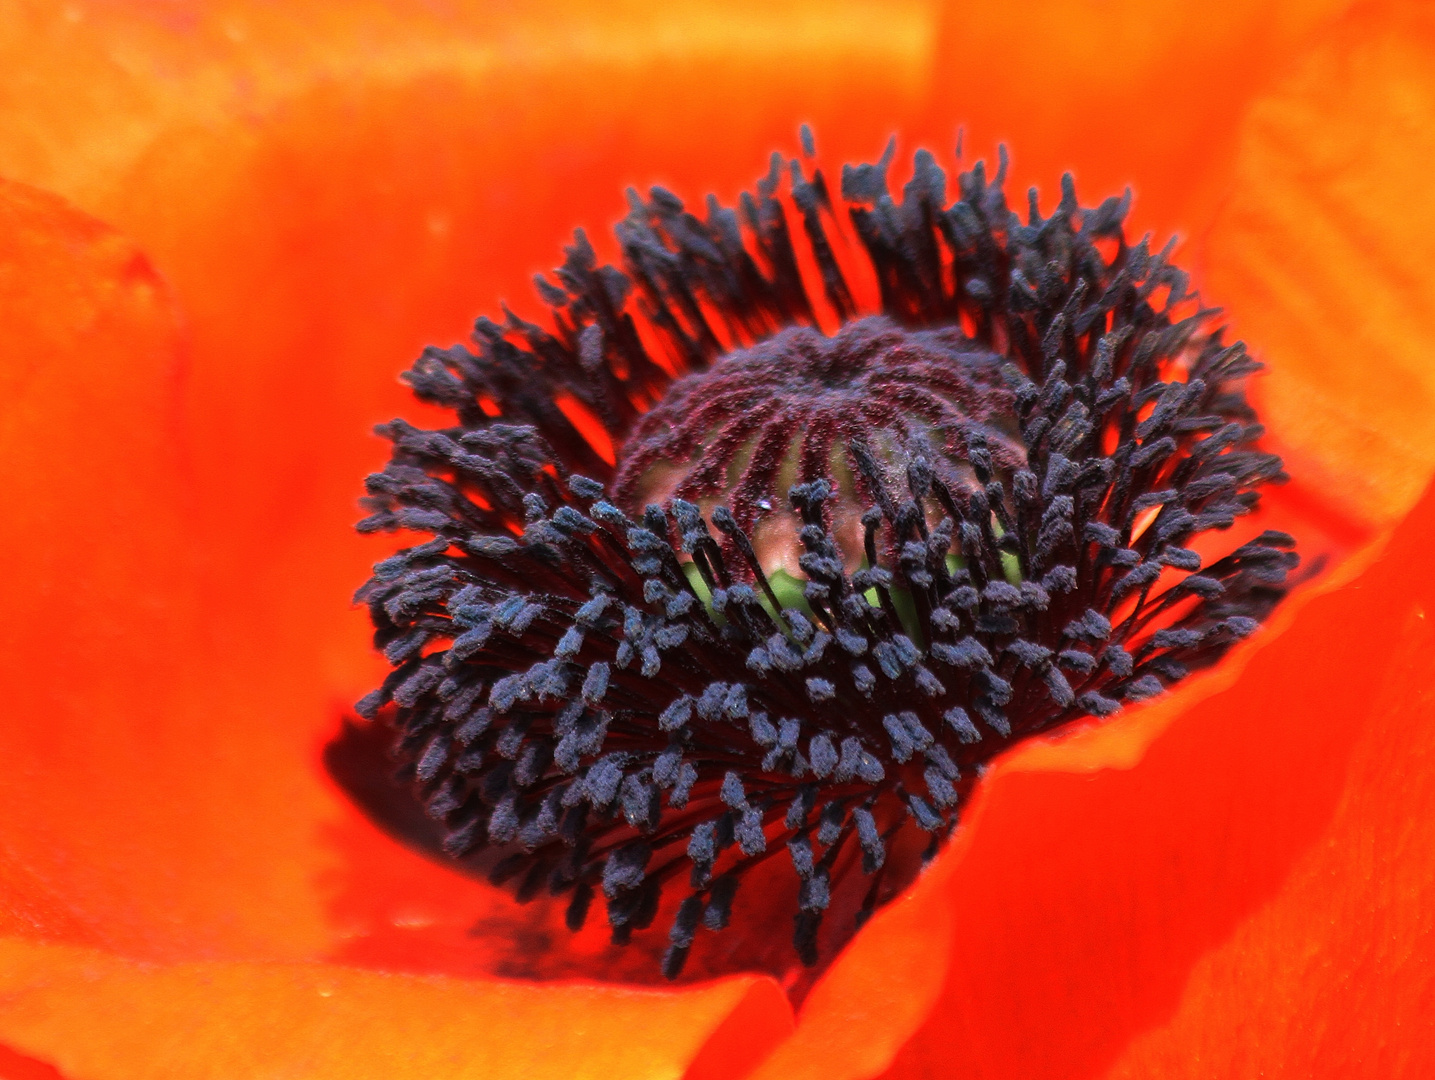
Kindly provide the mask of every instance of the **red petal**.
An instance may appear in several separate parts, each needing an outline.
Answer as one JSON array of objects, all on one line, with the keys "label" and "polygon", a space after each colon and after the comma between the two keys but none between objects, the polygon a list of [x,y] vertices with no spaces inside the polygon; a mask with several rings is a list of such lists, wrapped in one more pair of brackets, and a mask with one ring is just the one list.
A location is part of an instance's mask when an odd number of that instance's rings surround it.
[{"label": "red petal", "polygon": [[[1,726],[6,848],[14,888],[5,906],[18,930],[138,949],[204,949],[266,938],[288,943],[310,939],[316,916],[291,868],[308,839],[265,827],[302,809],[283,769],[256,776],[252,763],[282,752],[262,727],[245,735],[243,755],[234,753],[236,725],[247,711],[211,669],[217,646],[206,634],[197,564],[202,558],[187,512],[191,506],[180,412],[186,368],[169,293],[145,257],[126,239],[54,198],[17,185],[3,188],[6,247],[2,299],[8,353],[1,434],[7,473],[7,526],[0,541],[9,581],[3,647],[7,676],[7,722]],[[234,812],[241,791],[246,812]]]},{"label": "red petal", "polygon": [[[1342,593],[1321,599],[1301,621],[1308,631],[1281,647],[1265,679],[1298,726],[1286,751],[1290,762],[1273,762],[1271,773],[1283,785],[1300,783],[1309,773],[1300,757],[1325,753],[1335,768],[1311,781],[1324,813],[1318,833],[1291,861],[1271,900],[1201,957],[1154,1030],[1136,1037],[1107,1075],[1114,1077],[1220,1078],[1267,1075],[1417,1077],[1435,1076],[1435,1045],[1425,1036],[1435,999],[1435,645],[1435,576],[1429,556],[1435,540],[1435,492],[1428,492],[1374,567]],[[1265,809],[1246,828],[1263,828],[1271,812]],[[1279,802],[1301,801],[1287,792]]]}]

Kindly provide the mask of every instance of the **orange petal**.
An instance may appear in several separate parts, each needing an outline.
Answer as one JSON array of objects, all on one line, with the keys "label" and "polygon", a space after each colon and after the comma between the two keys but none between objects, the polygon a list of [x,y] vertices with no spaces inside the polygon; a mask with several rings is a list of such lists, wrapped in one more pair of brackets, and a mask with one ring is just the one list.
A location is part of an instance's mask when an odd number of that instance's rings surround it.
[{"label": "orange petal", "polygon": [[195,1080],[284,1075],[326,1080],[370,1078],[497,1077],[550,1078],[667,1077],[732,1077],[790,1028],[786,1003],[769,979],[734,978],[693,990],[659,993],[575,984],[545,985],[390,975],[317,964],[186,963],[169,966],[139,965],[95,950],[0,940],[0,1037],[25,1055],[54,1063],[64,1075],[91,1080],[126,1080],[138,1076]]},{"label": "orange petal", "polygon": [[204,542],[194,525],[181,408],[187,371],[169,290],[133,243],[52,196],[10,183],[0,189],[0,317],[8,337],[0,405],[0,456],[6,463],[6,528],[0,531],[0,557],[7,569],[7,607],[0,638],[7,691],[6,722],[0,726],[0,797],[7,809],[0,858],[4,928],[141,951],[304,947],[320,922],[305,876],[313,836],[285,825],[314,811],[315,794],[297,789],[292,777],[305,773],[300,745],[286,745],[247,721],[250,703],[232,692],[244,672],[214,673],[227,644],[212,638],[200,584]]},{"label": "orange petal", "polygon": [[1230,164],[1235,126],[1248,102],[1299,52],[1303,41],[1350,6],[1350,0],[1247,0],[1197,6],[1180,0],[1120,0],[1095,4],[1056,0],[1023,0],[999,5],[975,0],[951,0],[945,5],[934,80],[934,110],[947,123],[965,122],[979,149],[1004,139],[1013,149],[1018,205],[1026,185],[1036,183],[1052,202],[1060,172],[1073,169],[1085,199],[1099,199],[1133,185],[1137,196],[1133,229],[1156,229],[1161,235],[1203,228],[1212,208],[1202,185]]},{"label": "orange petal", "polygon": [[1435,279],[1422,238],[1435,232],[1435,198],[1430,193],[1429,164],[1435,154],[1435,21],[1427,7],[1413,5],[1389,14],[1377,6],[1354,13],[1277,88],[1255,106],[1242,131],[1236,186],[1210,240],[1209,294],[1232,311],[1235,327],[1270,364],[1270,374],[1258,384],[1258,403],[1292,470],[1345,504],[1350,512],[1384,526],[1400,518],[1422,491],[1435,462],[1435,331]]}]

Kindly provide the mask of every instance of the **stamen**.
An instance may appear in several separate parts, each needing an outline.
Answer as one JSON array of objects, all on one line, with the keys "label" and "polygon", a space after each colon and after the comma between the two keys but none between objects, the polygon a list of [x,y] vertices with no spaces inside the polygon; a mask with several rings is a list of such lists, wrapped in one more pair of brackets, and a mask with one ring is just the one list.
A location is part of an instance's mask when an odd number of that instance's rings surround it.
[{"label": "stamen", "polygon": [[[554,325],[478,320],[474,350],[429,348],[405,376],[420,399],[455,411],[454,426],[427,432],[397,419],[377,430],[393,444],[392,461],[369,480],[363,531],[415,530],[434,537],[382,561],[360,593],[393,673],[356,710],[393,727],[395,755],[453,859],[482,862],[520,898],[568,895],[567,924],[577,930],[600,894],[615,942],[652,924],[665,894],[679,894],[662,972],[676,978],[704,932],[726,927],[755,867],[776,857],[791,871],[797,955],[817,963],[834,894],[863,874],[857,925],[949,837],[984,763],[1018,740],[1153,697],[1253,632],[1284,592],[1295,540],[1270,530],[1206,566],[1192,542],[1255,510],[1261,485],[1285,479],[1240,388],[1256,365],[1239,342],[1228,346],[1178,268],[1122,234],[1130,195],[1083,209],[1067,176],[1056,212],[1043,219],[1033,193],[1025,223],[1004,202],[1005,154],[993,183],[980,163],[958,177],[958,201],[945,205],[946,175],[921,151],[899,202],[887,190],[892,145],[876,164],[843,169],[840,203],[808,163],[778,160],[734,211],[710,199],[703,219],[662,188],[637,196],[618,231],[623,267],[601,266],[580,232],[554,282],[539,279]],[[881,311],[860,314],[849,283],[855,272],[875,275]],[[851,227],[867,266],[845,266],[829,233]],[[821,281],[804,280],[799,243]]]}]

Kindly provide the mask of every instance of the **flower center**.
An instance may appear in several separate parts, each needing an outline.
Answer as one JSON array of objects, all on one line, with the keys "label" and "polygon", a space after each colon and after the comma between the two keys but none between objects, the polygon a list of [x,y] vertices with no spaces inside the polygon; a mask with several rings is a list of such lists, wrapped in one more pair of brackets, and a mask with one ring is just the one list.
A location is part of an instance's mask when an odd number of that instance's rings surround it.
[{"label": "flower center", "polygon": [[[876,555],[861,515],[891,491],[904,489],[909,468],[925,469],[943,498],[981,486],[965,449],[970,440],[986,446],[997,470],[1007,476],[1026,465],[1012,394],[1000,377],[1001,358],[981,348],[957,328],[906,329],[878,316],[846,324],[831,338],[808,327],[786,329],[756,345],[727,354],[708,369],[679,380],[637,425],[622,448],[613,485],[615,500],[634,511],[649,503],[668,505],[673,498],[691,501],[707,512],[726,505],[738,526],[750,534],[760,569],[789,588],[803,579],[800,515],[787,504],[792,486],[826,480],[832,489],[828,507],[835,544],[847,569],[875,565]],[[933,503],[930,524],[936,526],[940,501]]]},{"label": "flower center", "polygon": [[[821,176],[793,161],[784,197],[777,166],[735,214],[712,201],[704,221],[658,190],[619,229],[624,268],[600,267],[581,234],[555,284],[539,283],[555,314],[552,331],[517,319],[477,324],[477,349],[428,350],[407,376],[420,398],[455,410],[456,424],[436,432],[391,422],[392,463],[370,479],[366,530],[417,529],[434,537],[383,561],[360,592],[394,672],[357,710],[390,725],[409,790],[443,831],[447,857],[515,887],[518,897],[560,896],[576,929],[601,894],[616,943],[662,918],[668,927],[662,969],[671,978],[737,913],[752,934],[777,925],[807,965],[831,956],[871,911],[910,879],[950,833],[983,763],[1016,741],[1153,696],[1249,634],[1283,594],[1294,541],[1270,531],[1211,561],[1209,535],[1255,509],[1260,485],[1284,478],[1240,389],[1254,365],[1240,344],[1226,346],[1174,267],[1122,235],[1125,200],[1082,209],[1068,180],[1054,214],[1016,217],[979,165],[960,177],[961,198],[947,207],[943,172],[923,153],[899,203],[888,192],[884,160],[843,172],[844,223]],[[855,272],[875,278],[880,309],[862,318],[849,282]],[[866,262],[844,267],[828,233],[852,231]],[[723,970],[722,951],[710,947],[700,973]],[[807,243],[799,260],[788,218],[799,220]]]}]

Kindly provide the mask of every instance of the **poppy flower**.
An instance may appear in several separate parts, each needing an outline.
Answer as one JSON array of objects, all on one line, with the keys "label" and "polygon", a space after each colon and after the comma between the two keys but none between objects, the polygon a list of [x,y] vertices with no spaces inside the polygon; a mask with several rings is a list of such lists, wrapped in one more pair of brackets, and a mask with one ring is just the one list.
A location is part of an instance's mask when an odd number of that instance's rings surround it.
[{"label": "poppy flower", "polygon": [[[1427,358],[1433,286],[1421,245],[1435,211],[1422,186],[1435,112],[1435,25],[1415,6],[1238,5],[1220,13],[1091,16],[1055,2],[1007,19],[965,6],[676,7],[660,13],[558,4],[539,13],[395,5],[66,7],[7,16],[4,293],[8,558],[3,858],[2,1071],[31,1076],[223,1075],[281,1069],[313,1075],[947,1075],[1146,1075],[1429,1071],[1417,1030],[1430,998],[1429,625],[1435,370]],[[656,990],[521,968],[539,925],[500,892],[422,859],[375,830],[328,781],[319,758],[347,706],[383,675],[347,596],[382,550],[349,537],[357,477],[382,462],[383,448],[358,436],[375,420],[415,412],[391,375],[427,343],[456,339],[493,296],[521,298],[576,224],[609,221],[622,184],[658,179],[687,195],[735,192],[772,146],[789,145],[798,119],[813,123],[832,161],[864,159],[894,130],[937,149],[964,120],[970,145],[1010,138],[1019,188],[1073,168],[1084,193],[1137,185],[1135,228],[1190,230],[1184,261],[1271,370],[1253,391],[1295,482],[1270,496],[1270,515],[1333,565],[1225,662],[1165,698],[1059,742],[1024,746],[993,765],[944,855],[849,943],[794,1013],[775,981],[754,973]]]}]

